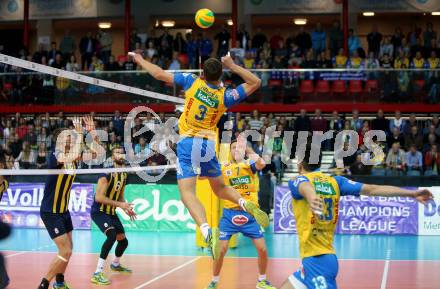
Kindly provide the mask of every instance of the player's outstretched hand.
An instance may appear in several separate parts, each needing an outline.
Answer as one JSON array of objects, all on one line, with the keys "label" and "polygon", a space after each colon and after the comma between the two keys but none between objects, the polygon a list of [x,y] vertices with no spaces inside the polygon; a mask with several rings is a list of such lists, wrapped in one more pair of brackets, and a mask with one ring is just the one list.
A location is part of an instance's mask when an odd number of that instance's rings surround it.
[{"label": "player's outstretched hand", "polygon": [[228,52],[228,55],[222,57],[221,60],[222,63],[225,68],[231,69],[235,64],[232,58],[229,54]]},{"label": "player's outstretched hand", "polygon": [[134,209],[133,208],[133,204],[126,202],[121,202],[119,206],[122,210],[126,211]]},{"label": "player's outstretched hand", "polygon": [[319,215],[323,215],[324,206],[322,198],[320,198],[317,194],[315,197],[308,201],[309,203],[309,205],[314,214]]},{"label": "player's outstretched hand", "polygon": [[128,56],[133,58],[134,62],[137,62],[135,63],[140,64],[144,59],[142,55],[138,53],[133,52],[129,52],[128,55]]},{"label": "player's outstretched hand", "polygon": [[135,210],[132,209],[124,211],[126,212],[126,213],[130,218],[130,219],[132,222],[136,220],[137,218],[137,214],[133,211]]},{"label": "player's outstretched hand", "polygon": [[74,117],[72,120],[72,122],[76,132],[78,133],[82,133],[82,125],[81,118],[79,117]]},{"label": "player's outstretched hand", "polygon": [[94,130],[95,130],[95,124],[92,116],[90,115],[86,115],[88,116],[84,116],[82,119],[85,125],[87,131],[90,132]]},{"label": "player's outstretched hand", "polygon": [[431,192],[427,189],[422,189],[415,191],[414,196],[416,200],[423,204],[426,204],[427,201],[433,199],[433,196]]}]

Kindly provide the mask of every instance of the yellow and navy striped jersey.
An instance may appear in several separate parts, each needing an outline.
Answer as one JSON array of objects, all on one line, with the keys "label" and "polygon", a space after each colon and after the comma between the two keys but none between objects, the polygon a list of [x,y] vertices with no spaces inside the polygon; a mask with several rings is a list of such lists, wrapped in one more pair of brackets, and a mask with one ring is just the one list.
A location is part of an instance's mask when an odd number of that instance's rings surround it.
[{"label": "yellow and navy striped jersey", "polygon": [[8,181],[6,179],[2,179],[4,180],[0,183],[0,202],[2,198],[4,192],[8,189],[9,185]]},{"label": "yellow and navy striped jersey", "polygon": [[[58,175],[49,175],[46,180],[44,194],[42,201],[40,210],[43,212],[56,213],[63,213],[68,212],[68,210],[72,185],[76,176],[75,174],[62,174]],[[58,162],[54,152],[52,152],[49,157],[48,166],[49,169],[76,169],[77,167],[75,162],[71,163],[67,163],[63,164]]]},{"label": "yellow and navy striped jersey", "polygon": [[[254,163],[250,164],[247,160],[246,162],[236,163],[230,163],[222,166],[222,172],[225,182],[225,184],[230,186],[237,190],[244,199],[258,205],[259,178],[258,177],[257,170]],[[227,200],[224,200],[223,207],[231,209],[239,208],[238,205]]]},{"label": "yellow and navy striped jersey", "polygon": [[178,125],[179,129],[179,134],[186,137],[196,137],[207,138],[214,141],[217,138],[216,133],[217,125],[222,115],[233,105],[243,100],[246,96],[243,86],[239,86],[235,89],[227,89],[221,86],[214,86],[193,74],[185,73],[178,73],[174,75],[174,81],[177,85],[182,86],[185,91],[185,100],[184,109],[179,119]]},{"label": "yellow and navy striped jersey", "polygon": [[[105,177],[108,182],[107,188],[105,194],[106,197],[114,201],[118,201],[120,197],[124,191],[126,183],[127,177],[127,173],[123,172],[119,172],[117,173],[105,174],[101,175],[98,179]],[[116,208],[112,206],[98,203],[95,198],[92,208],[92,212],[95,212],[99,211],[105,213],[109,215],[116,215]]]},{"label": "yellow and navy striped jersey", "polygon": [[[341,195],[359,195],[362,188],[362,184],[347,179],[341,176],[332,176],[317,171],[298,176],[289,182],[289,186],[293,199],[293,211],[295,216],[297,232],[300,243],[300,254],[301,258],[326,254],[336,254],[333,245],[333,238],[337,223],[338,217],[339,199]],[[308,182],[315,188],[315,192],[323,199],[324,206],[323,215],[317,217],[311,210],[308,203],[299,192],[299,187],[303,182]]]}]

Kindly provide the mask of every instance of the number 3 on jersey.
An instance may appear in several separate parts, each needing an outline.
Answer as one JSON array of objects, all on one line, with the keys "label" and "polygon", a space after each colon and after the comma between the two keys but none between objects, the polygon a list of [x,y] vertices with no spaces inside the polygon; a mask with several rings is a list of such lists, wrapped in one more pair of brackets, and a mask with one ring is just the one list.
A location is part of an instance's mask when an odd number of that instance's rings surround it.
[{"label": "number 3 on jersey", "polygon": [[195,115],[195,119],[199,121],[200,121],[204,119],[205,119],[207,110],[207,107],[203,105],[199,105],[199,115]]}]

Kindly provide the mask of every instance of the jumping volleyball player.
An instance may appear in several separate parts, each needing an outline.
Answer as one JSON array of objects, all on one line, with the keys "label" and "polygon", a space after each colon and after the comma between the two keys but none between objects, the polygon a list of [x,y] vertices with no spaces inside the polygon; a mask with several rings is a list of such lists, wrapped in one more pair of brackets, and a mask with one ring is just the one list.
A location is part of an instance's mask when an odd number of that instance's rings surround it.
[{"label": "jumping volleyball player", "polygon": [[[211,282],[206,289],[218,289],[219,277],[223,262],[223,259],[228,249],[230,238],[235,234],[240,232],[245,236],[251,238],[258,252],[258,264],[259,274],[258,281],[256,285],[256,289],[275,289],[266,278],[266,272],[268,261],[268,257],[265,240],[261,228],[257,223],[255,219],[236,204],[226,200],[225,199],[223,213],[219,226],[220,232],[220,243],[221,251],[219,259],[214,261],[213,268],[213,277]],[[251,148],[246,146],[246,139],[240,139],[239,141],[235,140],[231,143],[231,163],[222,166],[222,171],[225,182],[239,192],[244,199],[258,206],[258,197],[259,185],[257,172],[263,169],[266,165],[263,159],[254,152]],[[249,159],[245,161],[243,151]]]},{"label": "jumping volleyball player", "polygon": [[302,260],[302,266],[290,276],[280,289],[337,289],[336,278],[338,271],[338,262],[333,245],[333,239],[338,217],[339,197],[346,195],[356,195],[395,197],[411,197],[422,203],[432,198],[432,193],[426,189],[411,191],[392,186],[372,185],[359,183],[340,176],[333,177],[319,171],[320,165],[320,160],[315,164],[309,163],[310,157],[310,146],[306,149],[304,160],[298,163],[299,176],[289,182],[289,186],[293,199],[293,209],[295,217],[298,237],[300,242],[300,256]]},{"label": "jumping volleyball player", "polygon": [[[211,229],[207,222],[205,209],[195,195],[197,175],[208,178],[212,189],[217,196],[237,204],[255,218],[260,225],[266,228],[269,224],[269,217],[253,203],[247,201],[234,189],[225,185],[217,158],[215,154],[216,127],[222,115],[227,109],[243,100],[259,88],[261,80],[249,71],[235,64],[229,55],[222,58],[222,62],[213,58],[206,60],[203,66],[203,78],[187,73],[171,74],[146,60],[139,54],[129,53],[139,65],[156,79],[169,83],[174,83],[182,87],[185,91],[185,101],[184,110],[179,120],[179,133],[181,138],[177,145],[178,169],[177,179],[182,201],[199,227],[212,253],[213,259],[218,259],[220,251],[219,240],[219,231],[215,228]],[[239,75],[246,82],[235,89],[225,89],[221,84],[221,79],[223,72],[222,63],[224,67]],[[203,155],[213,156],[210,160],[200,159]]]},{"label": "jumping volleyball player", "polygon": [[[64,282],[64,274],[70,259],[72,252],[73,245],[72,240],[72,233],[73,227],[71,217],[68,209],[69,205],[71,188],[76,175],[74,174],[62,174],[58,175],[49,175],[47,178],[40,210],[40,216],[50,236],[58,248],[58,253],[50,265],[48,271],[39,285],[38,289],[48,289],[51,280],[55,277],[57,279],[53,285],[53,289],[66,289],[71,288]],[[81,157],[81,153],[71,151],[71,145],[73,141],[72,135],[63,134],[66,129],[61,129],[54,133],[57,144],[55,151],[50,154],[48,164],[48,169],[77,169],[76,163]],[[92,133],[95,129],[92,117],[89,116],[84,118],[74,118],[73,123],[80,146],[82,145],[83,137],[83,132],[82,121],[86,126],[86,130]]]},{"label": "jumping volleyball player", "polygon": [[[92,277],[91,282],[100,285],[107,285],[111,284],[110,280],[104,275],[103,270],[105,262],[111,249],[116,241],[115,257],[110,266],[111,271],[125,273],[132,273],[130,269],[123,267],[120,263],[120,259],[124,252],[128,246],[128,241],[125,235],[125,231],[119,218],[116,214],[116,208],[118,207],[125,211],[133,221],[136,216],[132,208],[132,204],[126,202],[124,196],[125,187],[127,179],[127,173],[123,172],[116,172],[109,174],[102,174],[98,179],[94,201],[91,210],[91,217],[94,222],[107,237],[102,246],[101,251],[96,270]],[[125,156],[123,147],[118,146],[112,149],[112,159],[115,168],[125,167]]]}]

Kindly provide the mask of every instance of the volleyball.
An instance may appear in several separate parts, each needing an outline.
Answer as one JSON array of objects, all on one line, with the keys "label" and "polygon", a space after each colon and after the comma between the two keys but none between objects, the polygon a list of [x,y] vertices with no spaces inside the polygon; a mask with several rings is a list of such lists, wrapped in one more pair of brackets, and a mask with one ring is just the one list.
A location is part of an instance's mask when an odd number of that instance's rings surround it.
[{"label": "volleyball", "polygon": [[214,13],[209,9],[203,8],[205,9],[200,9],[196,12],[195,19],[196,24],[201,28],[206,29],[212,26],[215,20]]}]

